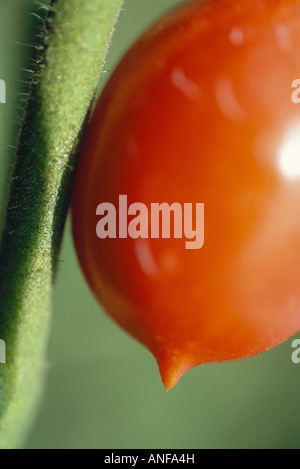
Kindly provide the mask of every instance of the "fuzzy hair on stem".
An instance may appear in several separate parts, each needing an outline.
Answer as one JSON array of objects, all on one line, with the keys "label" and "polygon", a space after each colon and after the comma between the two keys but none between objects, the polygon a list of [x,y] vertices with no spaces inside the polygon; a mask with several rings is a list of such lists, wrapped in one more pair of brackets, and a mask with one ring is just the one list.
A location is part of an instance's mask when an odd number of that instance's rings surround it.
[{"label": "fuzzy hair on stem", "polygon": [[19,136],[8,204],[5,217],[0,248],[0,338],[6,342],[6,364],[0,364],[0,449],[10,449],[20,447],[33,416],[41,393],[51,313],[51,303],[52,287],[69,200],[76,158],[82,135],[90,112],[108,47],[123,0],[52,0],[51,4],[45,6],[47,13],[43,29],[43,38],[37,49],[37,54]]}]

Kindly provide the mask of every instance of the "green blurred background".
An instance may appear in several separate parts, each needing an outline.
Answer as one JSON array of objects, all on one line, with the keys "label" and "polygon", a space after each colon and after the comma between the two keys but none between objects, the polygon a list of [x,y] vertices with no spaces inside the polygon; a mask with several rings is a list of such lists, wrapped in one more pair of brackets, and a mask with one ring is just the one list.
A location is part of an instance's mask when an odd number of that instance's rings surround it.
[{"label": "green blurred background", "polygon": [[[157,365],[149,352],[119,329],[102,311],[87,288],[76,259],[68,222],[64,239],[59,272],[55,286],[53,322],[46,364],[47,372],[44,395],[33,426],[26,443],[26,448],[75,448],[133,449],[138,448],[176,449],[203,448],[300,448],[300,366],[291,362],[291,339],[270,352],[244,361],[227,364],[201,366],[189,371],[172,391],[166,393],[160,380]],[[22,95],[27,77],[21,69],[30,66],[30,55],[35,49],[17,43],[32,43],[38,24],[35,17],[30,15],[38,7],[32,0],[0,0],[0,78],[5,80],[7,85],[7,104],[0,104],[0,210],[4,204],[9,171],[14,151],[9,145],[15,145],[18,118],[22,104]],[[121,55],[143,29],[160,14],[181,1],[176,0],[127,0],[119,21],[109,54],[102,80],[102,86]]]}]

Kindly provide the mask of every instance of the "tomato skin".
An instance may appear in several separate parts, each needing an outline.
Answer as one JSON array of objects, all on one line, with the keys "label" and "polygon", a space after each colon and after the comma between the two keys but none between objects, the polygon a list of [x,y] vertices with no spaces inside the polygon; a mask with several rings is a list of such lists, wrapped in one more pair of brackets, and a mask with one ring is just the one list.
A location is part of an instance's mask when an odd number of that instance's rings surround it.
[{"label": "tomato skin", "polygon": [[[300,173],[297,169],[297,150],[300,155],[300,142],[297,138],[297,128],[300,135],[300,108],[291,101],[292,83],[300,73],[300,0],[206,0],[186,4],[158,22],[137,41],[120,63],[100,97],[83,142],[74,188],[72,208],[74,240],[79,260],[91,289],[111,317],[149,349],[157,360],[166,389],[174,386],[182,374],[192,367],[204,363],[245,358],[271,348],[300,330],[300,221],[298,215],[300,203]],[[205,203],[205,244],[200,250],[186,250],[181,239],[99,239],[96,234],[96,207],[103,202],[112,202],[117,208],[119,194],[128,194],[128,203],[141,202],[149,206],[155,202]]]}]

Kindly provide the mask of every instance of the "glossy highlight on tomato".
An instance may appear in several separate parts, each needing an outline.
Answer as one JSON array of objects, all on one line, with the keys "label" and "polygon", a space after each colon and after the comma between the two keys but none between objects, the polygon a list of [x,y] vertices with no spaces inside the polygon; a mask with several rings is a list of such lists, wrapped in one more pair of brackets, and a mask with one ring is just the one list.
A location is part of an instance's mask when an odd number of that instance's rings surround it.
[{"label": "glossy highlight on tomato", "polygon": [[[80,263],[91,289],[111,317],[123,328],[147,347],[157,360],[166,389],[172,388],[187,370],[199,364],[245,358],[266,350],[282,342],[300,330],[300,106],[292,102],[292,82],[300,76],[300,0],[203,0],[186,4],[174,10],[151,27],[126,54],[111,77],[98,102],[84,139],[75,182],[72,208],[74,239]],[[121,194],[127,195],[129,204],[139,202],[150,208],[151,203],[205,203],[205,241],[202,249],[186,250],[182,239],[111,238],[99,239],[96,234],[97,206],[105,201],[117,206]]]}]

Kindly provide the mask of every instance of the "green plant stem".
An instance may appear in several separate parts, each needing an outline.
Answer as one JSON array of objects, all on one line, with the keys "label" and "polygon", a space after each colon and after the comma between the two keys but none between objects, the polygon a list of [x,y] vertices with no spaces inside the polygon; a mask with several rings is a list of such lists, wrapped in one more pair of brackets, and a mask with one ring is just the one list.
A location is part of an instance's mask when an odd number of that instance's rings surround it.
[{"label": "green plant stem", "polygon": [[115,23],[124,0],[56,0],[51,3],[46,20],[44,40],[38,50],[37,59],[17,148],[17,152],[0,252],[0,338],[5,340],[7,348],[7,364],[0,364],[0,448],[19,447],[40,394],[49,326],[52,285],[69,200],[74,164],[80,140],[95,93],[104,59]]}]

